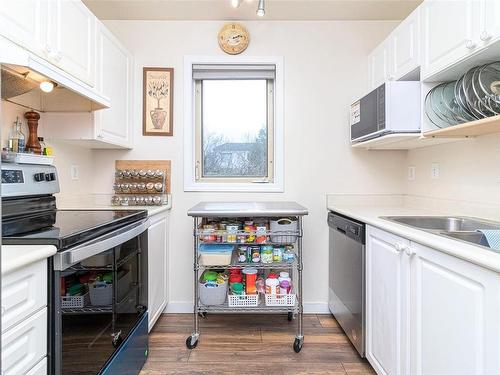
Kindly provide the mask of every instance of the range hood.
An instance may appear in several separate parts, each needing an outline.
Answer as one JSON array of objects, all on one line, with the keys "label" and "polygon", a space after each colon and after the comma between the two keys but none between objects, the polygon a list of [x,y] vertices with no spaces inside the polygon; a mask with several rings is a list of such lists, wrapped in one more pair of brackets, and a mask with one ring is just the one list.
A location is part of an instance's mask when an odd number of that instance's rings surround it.
[{"label": "range hood", "polygon": [[[1,99],[10,102],[20,105],[31,110],[35,110],[41,112],[90,112],[109,107],[109,103],[105,98],[101,98],[97,95],[89,88],[82,85],[75,84],[70,80],[58,74],[51,75],[47,73],[43,74],[31,67],[11,64],[1,64]],[[55,86],[51,92],[44,92],[40,87],[41,82],[49,82]],[[59,82],[65,80],[67,84]]]}]

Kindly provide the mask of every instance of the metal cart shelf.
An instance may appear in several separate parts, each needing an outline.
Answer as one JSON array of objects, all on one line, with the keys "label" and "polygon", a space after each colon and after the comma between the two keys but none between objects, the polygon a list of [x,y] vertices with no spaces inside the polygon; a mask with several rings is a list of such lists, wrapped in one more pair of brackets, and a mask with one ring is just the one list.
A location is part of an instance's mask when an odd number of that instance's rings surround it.
[{"label": "metal cart shelf", "polygon": [[[273,314],[282,313],[288,315],[288,320],[292,320],[295,315],[297,316],[297,332],[293,346],[295,352],[300,352],[304,341],[303,322],[302,263],[302,239],[303,235],[302,218],[309,213],[306,208],[294,202],[202,202],[188,210],[188,215],[194,218],[193,236],[194,240],[194,291],[193,332],[186,340],[186,345],[189,349],[193,349],[197,346],[200,334],[199,318],[201,314],[212,313],[266,313]],[[238,263],[233,252],[230,265],[201,265],[199,261],[199,244],[210,243],[199,240],[206,233],[199,229],[203,219],[209,218],[213,219],[274,218],[282,217],[293,217],[297,219],[297,230],[292,232],[286,232],[266,231],[265,236],[293,236],[296,244],[293,262],[265,263]],[[221,305],[215,305],[207,306],[200,303],[199,296],[199,286],[200,270],[207,269],[251,268],[262,270],[296,270],[297,278],[295,283],[296,301],[294,306],[266,306],[261,295],[259,305],[254,307],[230,307],[228,301]],[[271,245],[275,244],[284,245],[281,241],[266,241],[265,245]],[[238,243],[224,241],[216,244],[223,244],[238,245]],[[264,245],[256,243],[249,244],[245,242],[239,245]],[[238,231],[238,236],[246,234]]]}]

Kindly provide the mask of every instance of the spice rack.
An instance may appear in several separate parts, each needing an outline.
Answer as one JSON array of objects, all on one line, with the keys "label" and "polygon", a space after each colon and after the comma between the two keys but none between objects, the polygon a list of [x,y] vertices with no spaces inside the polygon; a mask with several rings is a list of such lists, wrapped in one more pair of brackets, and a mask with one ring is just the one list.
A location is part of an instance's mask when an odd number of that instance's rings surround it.
[{"label": "spice rack", "polygon": [[170,161],[145,161],[123,160],[117,160],[115,164],[115,177],[113,186],[114,194],[111,203],[116,206],[135,206],[154,205],[158,206],[168,203],[168,194],[170,191]]},{"label": "spice rack", "polygon": [[[197,346],[200,335],[199,318],[207,313],[259,313],[286,314],[289,322],[297,316],[297,331],[293,346],[295,352],[300,352],[304,341],[303,322],[302,275],[303,264],[302,259],[302,239],[303,235],[302,222],[303,216],[308,214],[307,209],[293,202],[231,203],[214,203],[199,203],[188,211],[188,215],[193,217],[194,257],[194,291],[193,332],[186,340],[186,348],[193,349]],[[264,294],[228,295],[224,303],[216,305],[205,305],[201,303],[199,293],[199,283],[201,272],[208,269],[227,270],[240,269],[244,270],[250,268],[255,269],[265,274],[273,270],[279,270],[288,271],[293,281],[293,294],[273,295]],[[232,245],[236,248],[240,246],[293,245],[293,260],[268,263],[262,261],[240,262],[236,249],[232,253],[230,264],[201,264],[200,246],[211,245]],[[270,221],[285,217],[292,218],[296,223],[295,229],[282,231],[268,228],[264,231],[249,232],[242,230],[231,231],[229,225],[223,230],[208,228],[206,224],[212,220],[218,221],[231,220],[261,220]],[[257,242],[259,236],[261,242]]]}]

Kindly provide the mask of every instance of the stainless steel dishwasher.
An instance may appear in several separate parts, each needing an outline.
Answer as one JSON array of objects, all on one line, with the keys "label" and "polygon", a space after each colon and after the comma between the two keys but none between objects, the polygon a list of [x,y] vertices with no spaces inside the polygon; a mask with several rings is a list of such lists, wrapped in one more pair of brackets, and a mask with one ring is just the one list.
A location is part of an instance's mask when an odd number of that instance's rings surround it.
[{"label": "stainless steel dishwasher", "polygon": [[365,358],[365,224],[331,211],[328,215],[329,235],[329,308],[360,355]]}]

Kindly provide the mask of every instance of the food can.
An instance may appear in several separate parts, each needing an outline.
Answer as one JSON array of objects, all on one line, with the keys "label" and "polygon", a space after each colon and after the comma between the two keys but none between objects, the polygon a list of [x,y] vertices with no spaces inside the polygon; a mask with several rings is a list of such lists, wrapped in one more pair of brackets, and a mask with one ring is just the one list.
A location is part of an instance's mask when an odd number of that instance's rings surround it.
[{"label": "food can", "polygon": [[261,246],[261,259],[262,263],[264,263],[268,264],[273,262],[273,246],[267,245],[263,245],[265,246]]},{"label": "food can", "polygon": [[273,262],[282,262],[283,260],[283,256],[284,248],[282,247],[274,247],[273,252]]},{"label": "food can", "polygon": [[258,263],[261,261],[261,257],[260,246],[251,246],[251,261],[254,263]]},{"label": "food can", "polygon": [[239,246],[238,249],[238,262],[241,263],[245,263],[247,259],[247,246]]}]

